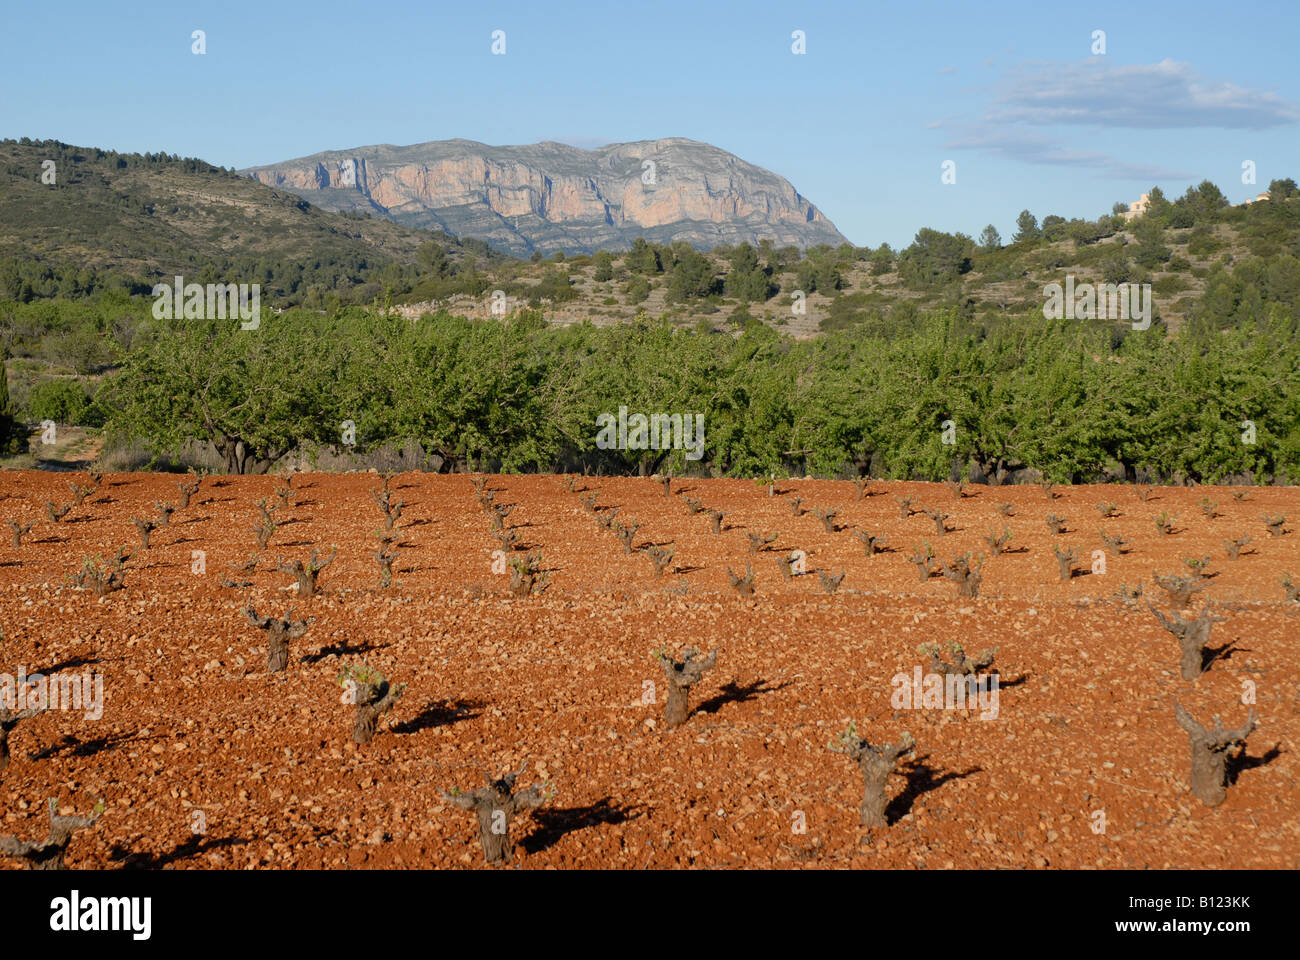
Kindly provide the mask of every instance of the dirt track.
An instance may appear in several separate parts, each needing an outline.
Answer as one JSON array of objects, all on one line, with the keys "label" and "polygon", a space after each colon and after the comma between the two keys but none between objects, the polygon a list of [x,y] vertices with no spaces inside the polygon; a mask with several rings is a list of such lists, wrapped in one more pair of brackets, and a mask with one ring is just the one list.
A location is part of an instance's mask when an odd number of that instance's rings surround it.
[{"label": "dirt track", "polygon": [[[1300,576],[1300,498],[1294,488],[1252,488],[1242,503],[1227,488],[1155,489],[1143,504],[1132,487],[1063,487],[1053,502],[1038,487],[972,488],[963,500],[937,484],[875,483],[861,502],[848,482],[783,480],[776,498],[747,480],[676,481],[673,488],[728,512],[721,535],[648,478],[578,480],[641,525],[634,542],[676,543],[675,573],[654,580],[645,554],[628,555],[556,477],[491,476],[489,484],[525,545],[541,550],[552,582],[542,596],[513,599],[491,565],[497,544],[467,476],[399,475],[391,484],[406,506],[392,587],[379,588],[373,475],[295,476],[296,498],[250,575],[229,568],[254,554],[255,500],[274,497],[277,478],[213,478],[127,563],[126,588],[99,599],[66,583],[85,557],[139,544],[131,516],[154,516],[153,501],[177,501],[175,475],[115,475],[57,525],[44,518],[43,501],[69,502],[66,474],[0,474],[4,520],[38,521],[19,549],[0,545],[0,671],[104,675],[103,717],[48,710],[11,735],[13,762],[0,773],[1,835],[44,838],[46,797],[81,815],[102,797],[107,811],[69,846],[70,867],[449,867],[482,865],[474,818],[441,799],[438,788],[468,788],[527,761],[520,788],[547,778],[558,795],[512,827],[518,865],[529,867],[1300,867],[1300,802],[1294,746],[1300,727],[1300,604],[1284,603],[1280,575]],[[890,677],[927,663],[917,644],[952,639],[973,653],[995,645],[1002,688],[996,720],[963,710],[893,710]],[[1186,574],[1183,557],[1213,557],[1205,593],[1220,616],[1209,646],[1226,649],[1197,681],[1179,679],[1177,644],[1144,605],[1147,598],[1166,606],[1151,573]],[[1254,681],[1258,724],[1224,805],[1211,810],[1188,793],[1188,742],[1172,715],[1175,696],[1199,720],[1241,725],[1244,681]],[[826,746],[851,718],[873,743],[911,731],[918,749],[890,780],[889,829],[858,827],[861,780],[852,763]],[[345,666],[364,662],[409,687],[370,745],[355,746],[337,678]],[[665,683],[653,649],[718,648],[718,664],[692,692],[696,713],[677,731],[662,730]],[[907,554],[928,540],[939,558],[990,551],[982,536],[1008,526],[1012,552],[986,559],[979,597],[963,600],[941,575],[922,584]],[[241,613],[245,607],[316,618],[282,674],[267,674],[264,638]],[[1132,538],[1127,554],[1106,553],[1107,571],[1060,582],[1052,543],[1075,547],[1086,571],[1102,529]],[[297,601],[274,564],[338,546],[317,597]],[[900,520],[897,495],[952,514],[946,536],[923,514]],[[781,580],[775,550],[806,550],[808,575]],[[753,559],[757,594],[741,599],[730,588],[726,568],[739,572]],[[840,507],[833,534],[812,514],[792,515],[789,495],[803,496],[805,508]],[[890,551],[868,558],[851,526],[887,535]],[[781,534],[757,557],[747,558],[746,530]],[[1227,560],[1221,541],[1248,532],[1254,539],[1239,561]],[[1286,512],[1289,533],[1270,538],[1260,516]],[[846,572],[837,594],[824,594],[816,570]],[[1175,516],[1175,534],[1160,538],[1151,519],[1164,510]],[[1115,591],[1145,581],[1145,597],[1125,603]],[[1066,533],[1050,537],[1043,516],[1064,516]],[[1114,500],[1120,516],[1102,521],[1094,504]],[[1207,520],[1198,504],[1207,495],[1222,515]],[[205,551],[206,573],[192,573],[193,551]],[[249,588],[221,587],[222,577],[252,580]],[[1003,501],[1019,508],[1009,520],[995,509]]]}]

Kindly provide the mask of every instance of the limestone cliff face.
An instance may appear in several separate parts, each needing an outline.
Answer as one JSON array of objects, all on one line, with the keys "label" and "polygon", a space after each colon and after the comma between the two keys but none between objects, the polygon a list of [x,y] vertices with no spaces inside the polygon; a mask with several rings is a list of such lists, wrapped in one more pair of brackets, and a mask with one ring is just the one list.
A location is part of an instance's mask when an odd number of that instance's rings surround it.
[{"label": "limestone cliff face", "polygon": [[442,229],[459,237],[475,237],[516,255],[561,250],[570,253],[625,248],[638,236],[661,243],[683,240],[701,248],[769,238],[778,246],[837,245],[846,241],[832,223],[785,179],[707,144],[675,138],[613,145],[589,151],[557,143],[496,147],[465,140],[442,141],[403,147],[381,145],[326,153],[242,171],[260,182],[298,194],[324,209],[368,211],[410,226]]}]

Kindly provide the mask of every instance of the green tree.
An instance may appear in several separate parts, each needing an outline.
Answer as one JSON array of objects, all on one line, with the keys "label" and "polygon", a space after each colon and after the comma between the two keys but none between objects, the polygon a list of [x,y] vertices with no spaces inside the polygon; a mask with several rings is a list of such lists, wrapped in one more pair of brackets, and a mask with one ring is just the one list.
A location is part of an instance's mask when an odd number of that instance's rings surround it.
[{"label": "green tree", "polygon": [[1275,179],[1269,182],[1268,190],[1270,201],[1292,198],[1300,195],[1295,179],[1289,178]]},{"label": "green tree", "polygon": [[664,268],[659,250],[639,237],[634,240],[631,249],[624,259],[625,265],[630,272],[646,275],[656,274],[662,272]]},{"label": "green tree", "polygon": [[706,297],[717,291],[718,285],[710,259],[687,247],[680,254],[670,276],[666,294],[666,302],[673,303]]},{"label": "green tree", "polygon": [[648,298],[650,290],[649,281],[643,276],[634,274],[629,278],[624,286],[624,293],[628,304],[633,305],[643,302]]},{"label": "green tree", "polygon": [[1013,243],[1021,243],[1036,239],[1039,233],[1037,219],[1027,208],[1019,214],[1016,221],[1017,231],[1013,237]]},{"label": "green tree", "polygon": [[988,224],[981,233],[979,242],[981,247],[987,250],[996,250],[1001,248],[1002,244],[1001,237],[994,225]]}]

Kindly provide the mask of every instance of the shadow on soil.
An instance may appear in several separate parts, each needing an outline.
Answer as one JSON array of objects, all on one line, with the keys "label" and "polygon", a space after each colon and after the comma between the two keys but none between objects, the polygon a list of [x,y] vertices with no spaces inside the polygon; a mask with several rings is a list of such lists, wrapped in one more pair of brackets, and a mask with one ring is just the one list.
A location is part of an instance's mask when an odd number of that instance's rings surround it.
[{"label": "shadow on soil", "polygon": [[692,713],[715,713],[728,703],[742,703],[753,699],[760,695],[778,691],[793,684],[789,680],[775,686],[768,686],[765,679],[760,678],[752,682],[742,685],[733,680],[726,683],[718,694],[700,703]]},{"label": "shadow on soil", "polygon": [[939,788],[950,781],[965,778],[983,770],[979,766],[973,767],[961,773],[951,772],[937,775],[938,771],[928,765],[925,761],[929,759],[929,755],[924,755],[911,762],[905,770],[901,771],[908,781],[904,790],[891,801],[886,808],[885,815],[887,822],[892,825],[909,813],[915,800],[925,794]]},{"label": "shadow on soil", "polygon": [[592,826],[603,824],[623,824],[643,814],[643,809],[634,804],[624,805],[614,803],[607,797],[592,804],[580,807],[549,809],[541,808],[531,815],[537,828],[519,844],[531,855],[542,851],[553,845],[567,834]]},{"label": "shadow on soil", "polygon": [[417,716],[389,727],[391,732],[397,734],[412,734],[424,729],[451,725],[462,720],[475,718],[486,704],[476,700],[458,700],[435,700],[425,705]]}]

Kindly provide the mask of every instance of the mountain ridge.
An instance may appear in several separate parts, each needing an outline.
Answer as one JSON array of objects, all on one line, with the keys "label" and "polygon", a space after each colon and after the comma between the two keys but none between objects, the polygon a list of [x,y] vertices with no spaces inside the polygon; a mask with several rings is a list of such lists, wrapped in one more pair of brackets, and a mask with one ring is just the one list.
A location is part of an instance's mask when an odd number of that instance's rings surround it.
[{"label": "mountain ridge", "polygon": [[778,246],[836,246],[848,242],[829,219],[786,179],[710,144],[680,136],[584,148],[552,141],[521,145],[495,146],[461,138],[400,146],[381,144],[320,152],[295,159],[245,168],[240,173],[268,186],[292,192],[329,211],[371,213],[407,226],[439,229],[456,236],[476,238],[515,256],[561,251],[574,254],[629,247],[636,238],[665,244],[682,240],[700,249],[768,239]]}]

